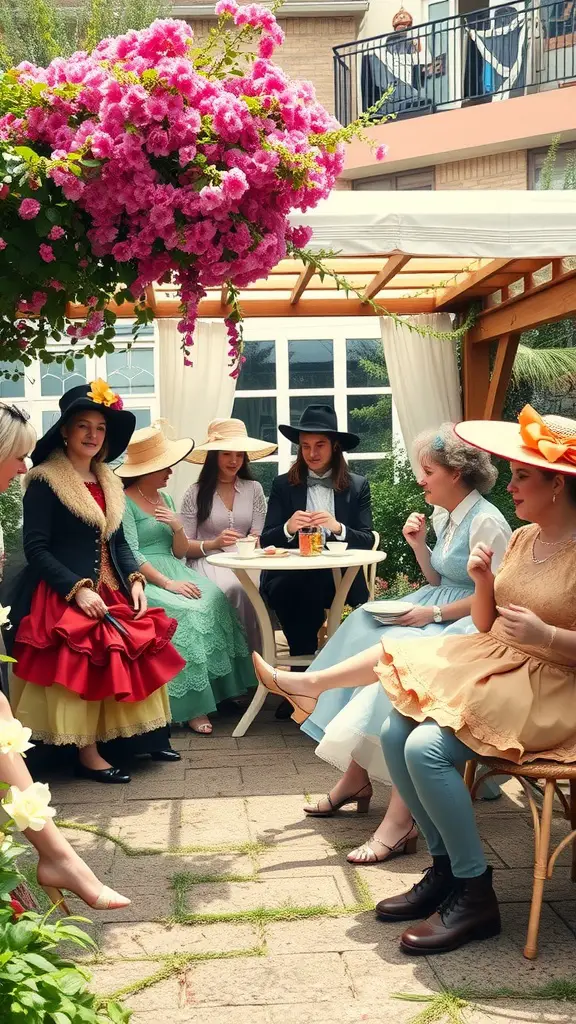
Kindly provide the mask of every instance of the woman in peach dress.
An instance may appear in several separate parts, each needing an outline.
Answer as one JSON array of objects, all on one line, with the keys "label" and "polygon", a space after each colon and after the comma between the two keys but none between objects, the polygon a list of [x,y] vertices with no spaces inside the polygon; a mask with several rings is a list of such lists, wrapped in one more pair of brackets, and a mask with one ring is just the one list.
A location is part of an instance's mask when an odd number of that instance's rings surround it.
[{"label": "woman in peach dress", "polygon": [[417,643],[390,640],[332,668],[292,680],[289,673],[275,671],[255,655],[258,674],[266,686],[291,700],[298,722],[310,714],[320,693],[343,686],[363,686],[380,680],[393,706],[382,730],[381,740],[390,775],[424,835],[433,861],[420,881],[408,891],[380,902],[375,910],[380,920],[398,922],[425,919],[404,932],[399,943],[406,954],[427,955],[451,951],[474,939],[485,939],[500,933],[499,908],[476,825],[472,802],[459,770],[466,761],[480,756],[502,757],[519,764],[543,758],[560,762],[576,760],[576,421],[561,417],[541,417],[528,405],[519,416],[520,424],[475,421],[460,423],[456,429],[462,439],[510,461],[512,474],[509,489],[519,518],[531,523],[514,533],[496,577],[491,571],[492,550],[480,543],[471,552],[467,569],[476,586],[471,610],[478,634],[424,638]]}]

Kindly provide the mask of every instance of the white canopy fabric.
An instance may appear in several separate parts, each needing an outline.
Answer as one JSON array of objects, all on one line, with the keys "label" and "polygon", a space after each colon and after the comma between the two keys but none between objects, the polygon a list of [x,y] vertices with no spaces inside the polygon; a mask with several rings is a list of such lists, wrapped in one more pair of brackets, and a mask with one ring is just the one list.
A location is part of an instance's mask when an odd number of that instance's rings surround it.
[{"label": "white canopy fabric", "polygon": [[559,258],[576,254],[576,191],[459,190],[455,191],[335,191],[314,209],[291,215],[291,224],[312,226],[314,233],[311,246],[339,251],[349,256],[400,253],[414,256],[496,258]]}]

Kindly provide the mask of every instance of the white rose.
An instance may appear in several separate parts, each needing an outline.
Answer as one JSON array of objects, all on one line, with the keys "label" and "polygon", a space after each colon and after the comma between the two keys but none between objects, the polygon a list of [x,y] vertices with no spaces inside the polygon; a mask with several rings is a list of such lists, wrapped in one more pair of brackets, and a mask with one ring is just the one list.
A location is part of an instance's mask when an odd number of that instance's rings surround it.
[{"label": "white rose", "polygon": [[22,755],[35,745],[29,742],[31,735],[31,729],[23,726],[17,719],[0,719],[0,754],[18,753]]},{"label": "white rose", "polygon": [[22,791],[16,786],[11,786],[8,795],[3,802],[4,811],[14,820],[17,828],[21,831],[28,829],[35,831],[40,831],[49,819],[55,816],[55,810],[49,806],[51,797],[49,786],[43,783],[35,782]]},{"label": "white rose", "polygon": [[0,628],[6,625],[9,625],[9,617],[11,610],[11,606],[4,607],[0,605]]}]

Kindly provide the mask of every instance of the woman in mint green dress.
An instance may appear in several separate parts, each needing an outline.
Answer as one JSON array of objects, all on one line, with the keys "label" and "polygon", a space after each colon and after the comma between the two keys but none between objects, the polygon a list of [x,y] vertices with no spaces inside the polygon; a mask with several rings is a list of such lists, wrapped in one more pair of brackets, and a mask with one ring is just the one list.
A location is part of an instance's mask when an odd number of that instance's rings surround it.
[{"label": "woman in mint green dress", "polygon": [[256,684],[245,634],[236,613],[218,586],[186,565],[183,560],[188,548],[188,540],[171,498],[163,492],[171,473],[171,467],[184,458],[194,446],[191,439],[169,440],[159,427],[153,426],[135,432],[128,448],[126,462],[115,471],[124,479],[127,500],[123,524],[126,538],[147,581],[146,592],[149,606],[163,608],[179,625],[171,641],[188,664],[168,686],[172,716],[175,722],[188,724],[193,731],[207,736],[213,730],[208,717],[222,700],[240,697]]}]

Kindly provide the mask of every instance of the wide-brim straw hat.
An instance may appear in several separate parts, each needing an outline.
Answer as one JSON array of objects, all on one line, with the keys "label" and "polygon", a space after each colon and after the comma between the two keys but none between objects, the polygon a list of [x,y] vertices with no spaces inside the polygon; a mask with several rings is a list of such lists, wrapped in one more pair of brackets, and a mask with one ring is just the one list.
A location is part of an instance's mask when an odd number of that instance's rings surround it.
[{"label": "wide-brim straw hat", "polygon": [[160,420],[147,427],[135,431],[128,447],[125,462],[114,470],[119,477],[126,479],[142,476],[169,468],[184,460],[194,447],[194,440],[188,437],[176,439],[171,438],[167,435],[173,432],[169,424],[165,421]]},{"label": "wide-brim straw hat", "polygon": [[530,405],[525,405],[518,418],[518,423],[500,421],[472,420],[456,424],[455,431],[460,438],[474,446],[492,454],[515,462],[565,474],[576,475],[576,419],[555,415],[540,416]]},{"label": "wide-brim straw hat", "polygon": [[203,464],[208,453],[212,451],[232,451],[245,452],[251,462],[262,459],[274,453],[277,448],[277,444],[273,444],[248,436],[245,424],[239,419],[215,419],[208,425],[208,436],[206,440],[195,447],[194,451],[186,457],[186,461],[195,464]]}]

